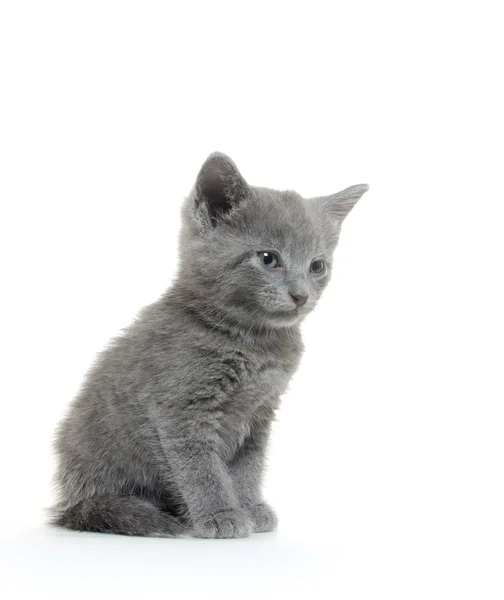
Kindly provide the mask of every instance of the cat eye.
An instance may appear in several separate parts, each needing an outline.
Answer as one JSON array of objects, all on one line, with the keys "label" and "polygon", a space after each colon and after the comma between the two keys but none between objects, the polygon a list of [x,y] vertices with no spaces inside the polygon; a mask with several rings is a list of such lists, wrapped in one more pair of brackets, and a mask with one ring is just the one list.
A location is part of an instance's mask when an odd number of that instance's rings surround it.
[{"label": "cat eye", "polygon": [[260,260],[263,265],[269,268],[275,268],[280,266],[279,257],[275,253],[271,252],[259,251],[258,256]]},{"label": "cat eye", "polygon": [[325,269],[325,263],[321,260],[316,260],[311,263],[310,270],[313,273],[317,274],[321,274]]}]

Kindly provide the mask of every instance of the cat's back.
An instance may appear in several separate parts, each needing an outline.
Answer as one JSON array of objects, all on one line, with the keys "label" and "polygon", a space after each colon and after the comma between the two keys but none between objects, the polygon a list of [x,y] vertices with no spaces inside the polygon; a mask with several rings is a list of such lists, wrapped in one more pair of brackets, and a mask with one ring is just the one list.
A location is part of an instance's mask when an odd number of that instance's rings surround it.
[{"label": "cat's back", "polygon": [[[86,376],[84,383],[60,429],[60,436],[76,440],[85,436],[91,445],[97,438],[117,429],[121,432],[121,437],[146,433],[149,406],[156,402],[178,409],[200,397],[204,398],[212,393],[212,386],[232,394],[238,408],[242,403],[251,405],[252,397],[277,397],[285,390],[288,380],[297,367],[302,350],[301,338],[297,330],[262,337],[232,335],[224,328],[201,319],[185,306],[168,296],[162,298],[143,309],[132,324],[101,353]],[[185,399],[184,394],[192,396]]]},{"label": "cat's back", "polygon": [[302,351],[301,337],[298,330],[281,332],[275,336],[258,337],[253,335],[243,336],[232,335],[226,329],[200,319],[178,301],[173,301],[169,296],[162,298],[143,309],[133,323],[100,354],[87,375],[81,390],[72,404],[64,429],[71,429],[70,435],[74,435],[87,424],[100,428],[116,425],[127,428],[128,422],[142,420],[148,405],[156,400],[176,405],[184,401],[178,397],[186,389],[188,393],[205,395],[212,383],[226,387],[236,392],[254,388],[256,393],[275,396],[283,392],[288,380],[297,367]]}]

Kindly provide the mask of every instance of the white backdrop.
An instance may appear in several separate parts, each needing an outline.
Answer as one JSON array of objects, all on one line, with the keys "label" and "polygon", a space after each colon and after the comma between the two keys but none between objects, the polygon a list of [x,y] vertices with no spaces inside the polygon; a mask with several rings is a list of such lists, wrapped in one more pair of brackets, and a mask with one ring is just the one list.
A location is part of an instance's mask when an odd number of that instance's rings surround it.
[{"label": "white backdrop", "polygon": [[[502,598],[504,593],[503,374],[503,145],[502,36],[498,2],[219,2],[88,2],[3,2],[0,6],[0,176],[2,281],[1,304],[1,410],[0,587],[5,597],[112,597],[154,593],[158,596],[273,597],[298,592],[320,598]],[[142,540],[60,532],[43,525],[42,508],[51,504],[51,434],[94,355],[145,304],[156,299],[174,276],[180,205],[207,154],[217,149],[230,154],[251,184],[294,189],[307,196],[329,194],[356,183],[370,183],[370,189],[345,222],[331,286],[304,327],[307,352],[283,402],[272,443],[266,494],[281,516],[279,532],[237,541]]]}]

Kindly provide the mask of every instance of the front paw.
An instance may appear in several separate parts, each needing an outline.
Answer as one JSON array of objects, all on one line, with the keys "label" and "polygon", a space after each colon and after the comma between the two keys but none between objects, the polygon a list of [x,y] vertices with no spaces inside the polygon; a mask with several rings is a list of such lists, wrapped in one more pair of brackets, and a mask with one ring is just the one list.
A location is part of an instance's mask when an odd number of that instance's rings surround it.
[{"label": "front paw", "polygon": [[248,508],[249,514],[254,523],[253,530],[254,533],[269,532],[276,529],[278,522],[276,515],[272,508],[267,503],[260,503]]},{"label": "front paw", "polygon": [[240,538],[249,536],[253,529],[253,523],[247,512],[241,509],[232,509],[230,510],[224,510],[195,521],[192,536],[202,538]]}]

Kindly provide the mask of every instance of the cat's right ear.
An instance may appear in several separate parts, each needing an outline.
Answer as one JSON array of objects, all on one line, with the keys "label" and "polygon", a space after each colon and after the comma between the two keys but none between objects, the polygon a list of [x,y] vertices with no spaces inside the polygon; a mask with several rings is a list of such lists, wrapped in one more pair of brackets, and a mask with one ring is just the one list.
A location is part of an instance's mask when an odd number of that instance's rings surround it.
[{"label": "cat's right ear", "polygon": [[197,209],[211,226],[216,226],[250,195],[250,188],[234,163],[227,155],[219,152],[213,152],[206,160],[199,172],[194,190],[194,200]]}]

